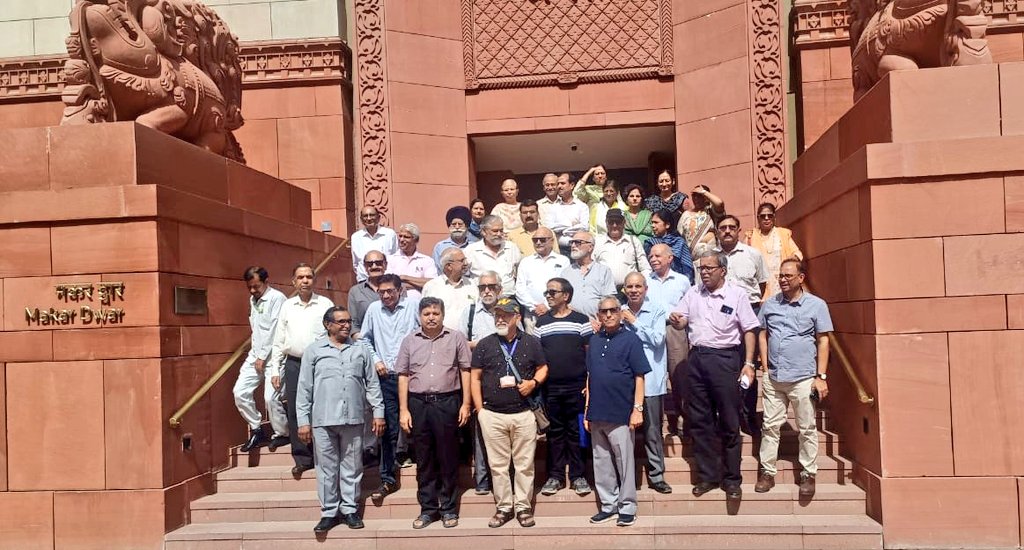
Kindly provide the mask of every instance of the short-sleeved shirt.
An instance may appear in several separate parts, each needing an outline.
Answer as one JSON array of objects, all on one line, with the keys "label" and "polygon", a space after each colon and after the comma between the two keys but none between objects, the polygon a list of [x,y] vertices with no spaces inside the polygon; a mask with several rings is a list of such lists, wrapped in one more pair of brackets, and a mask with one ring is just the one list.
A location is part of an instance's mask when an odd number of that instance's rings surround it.
[{"label": "short-sleeved shirt", "polygon": [[471,306],[478,298],[478,290],[474,280],[464,276],[457,284],[452,284],[444,274],[427,282],[423,288],[423,297],[435,297],[441,299],[445,306],[444,321],[444,326],[452,329],[459,330],[465,326],[460,326],[460,321],[466,309]]},{"label": "short-sleeved shirt", "polygon": [[647,299],[661,306],[667,311],[672,311],[691,287],[690,280],[684,275],[670,269],[663,278],[652,272],[646,275],[648,290]]},{"label": "short-sleeved shirt", "polygon": [[478,241],[466,247],[463,252],[470,264],[471,273],[472,277],[477,278],[481,277],[485,271],[493,271],[501,277],[502,295],[509,296],[515,294],[516,270],[522,256],[517,246],[507,239],[497,254],[488,248],[485,241]]},{"label": "short-sleeved shirt", "polygon": [[744,332],[758,327],[758,320],[752,308],[746,291],[726,280],[717,290],[711,292],[704,286],[692,287],[684,296],[674,311],[686,318],[690,344],[696,346],[724,349],[740,345]]},{"label": "short-sleeved shirt", "polygon": [[[761,303],[762,293],[759,284],[767,282],[770,272],[762,254],[758,250],[743,243],[738,242],[731,252],[726,253],[728,257],[728,266],[726,276],[726,280],[746,291],[750,302],[756,304]],[[716,248],[715,252],[721,252],[721,249]]]},{"label": "short-sleeved shirt", "polygon": [[[417,251],[411,255],[407,256],[400,252],[387,257],[387,273],[396,274],[402,276],[431,279],[438,276],[438,272],[432,258]],[[407,287],[406,295],[417,304],[422,295],[419,290],[413,289]]]},{"label": "short-sleeved shirt", "polygon": [[548,366],[548,376],[546,380],[547,392],[552,393],[577,393],[582,390],[586,382],[586,346],[593,332],[588,316],[572,310],[566,317],[557,318],[550,312],[537,318],[534,333],[540,340]]},{"label": "short-sleeved shirt", "polygon": [[489,411],[506,414],[513,414],[529,410],[530,406],[526,398],[522,397],[516,387],[500,388],[500,378],[512,374],[506,363],[501,347],[506,346],[522,379],[527,380],[533,378],[538,367],[547,364],[540,341],[534,336],[518,332],[511,344],[503,337],[493,334],[481,340],[473,351],[471,365],[473,369],[481,369],[481,386],[483,401],[483,407]]},{"label": "short-sleeved shirt", "polygon": [[758,316],[761,327],[767,330],[769,373],[772,380],[783,382],[795,382],[814,377],[817,372],[817,335],[834,331],[827,304],[820,298],[805,291],[796,301],[788,301],[782,293],[774,295],[764,302]]},{"label": "short-sleeved shirt", "polygon": [[396,374],[409,376],[408,391],[412,393],[431,394],[452,392],[461,389],[460,371],[470,369],[470,352],[465,336],[460,332],[444,328],[438,336],[430,338],[421,329],[403,338],[395,365]]},{"label": "short-sleeved shirt", "polygon": [[571,308],[588,316],[596,316],[600,300],[604,297],[615,294],[616,290],[613,274],[608,266],[592,261],[587,272],[583,274],[581,266],[574,262],[563,269],[560,276],[569,281],[573,288],[573,297],[571,303]]},{"label": "short-sleeved shirt", "polygon": [[386,256],[395,254],[399,251],[396,231],[380,225],[372,237],[365,229],[361,229],[352,234],[350,238],[353,266],[358,281],[364,281],[368,277],[363,260],[365,255],[371,251],[379,251]]},{"label": "short-sleeved shirt", "polygon": [[589,400],[586,420],[610,423],[620,425],[628,424],[635,402],[635,377],[649,373],[651,368],[645,355],[642,343],[635,333],[621,328],[610,335],[602,330],[591,337],[587,355],[587,367],[589,375]]}]

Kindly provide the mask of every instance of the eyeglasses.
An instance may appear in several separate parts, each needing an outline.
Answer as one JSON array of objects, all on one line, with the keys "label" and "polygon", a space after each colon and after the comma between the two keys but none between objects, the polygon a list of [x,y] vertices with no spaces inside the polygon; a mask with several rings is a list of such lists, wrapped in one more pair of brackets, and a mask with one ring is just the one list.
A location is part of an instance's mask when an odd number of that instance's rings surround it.
[{"label": "eyeglasses", "polygon": [[561,290],[548,289],[542,294],[545,296],[554,296],[558,294],[566,292]]},{"label": "eyeglasses", "polygon": [[726,225],[722,225],[718,226],[719,230],[736,230],[740,227],[738,225],[730,224],[724,224]]},{"label": "eyeglasses", "polygon": [[367,267],[381,266],[384,266],[386,262],[385,260],[365,260],[363,264]]},{"label": "eyeglasses", "polygon": [[569,242],[570,246],[581,246],[585,244],[593,244],[592,241],[582,240],[570,240]]},{"label": "eyeglasses", "polygon": [[346,325],[351,325],[353,321],[351,320],[353,319],[342,319],[340,320],[337,319],[330,321],[329,324]]},{"label": "eyeglasses", "polygon": [[798,274],[779,274],[778,277],[779,280],[792,280],[798,277],[800,275]]},{"label": "eyeglasses", "polygon": [[602,308],[598,310],[598,314],[609,315],[613,314],[620,311],[622,310],[619,308]]},{"label": "eyeglasses", "polygon": [[773,214],[760,214],[758,217],[761,219],[771,219],[775,217],[775,215]]},{"label": "eyeglasses", "polygon": [[398,289],[392,288],[385,289],[383,288],[378,288],[377,290],[378,294],[383,295],[387,295],[394,294],[398,292]]},{"label": "eyeglasses", "polygon": [[552,238],[548,237],[534,237],[531,239],[533,243],[543,243],[552,240]]},{"label": "eyeglasses", "polygon": [[478,290],[482,292],[488,290],[496,292],[501,290],[501,285],[497,284],[482,284],[478,286]]},{"label": "eyeglasses", "polygon": [[709,272],[713,271],[722,267],[723,266],[700,266],[696,268],[700,272]]}]

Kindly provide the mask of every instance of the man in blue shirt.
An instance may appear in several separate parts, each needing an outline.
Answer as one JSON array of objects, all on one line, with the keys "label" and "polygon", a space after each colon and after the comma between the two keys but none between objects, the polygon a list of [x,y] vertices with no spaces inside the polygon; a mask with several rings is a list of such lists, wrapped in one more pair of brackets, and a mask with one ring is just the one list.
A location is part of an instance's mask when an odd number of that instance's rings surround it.
[{"label": "man in blue shirt", "polygon": [[641,340],[633,332],[621,329],[623,317],[621,302],[615,297],[605,297],[598,304],[598,317],[601,329],[591,337],[587,355],[588,377],[584,427],[592,434],[594,478],[600,505],[600,511],[590,518],[591,523],[603,523],[618,517],[617,526],[629,526],[636,522],[637,498],[634,461],[634,431],[643,425],[644,397],[644,376],[651,371]]},{"label": "man in blue shirt", "polygon": [[441,263],[441,256],[446,249],[451,248],[457,248],[464,249],[471,243],[479,240],[469,232],[468,228],[472,219],[470,209],[464,206],[454,206],[447,211],[446,216],[446,223],[449,229],[449,237],[437,243],[434,248],[432,256],[436,266],[438,273],[442,273],[444,267]]},{"label": "man in blue shirt", "polygon": [[[689,420],[685,405],[686,367],[689,346],[686,331],[669,325],[666,329],[667,367],[674,414],[669,416],[669,430],[683,438],[689,438]],[[647,299],[661,306],[667,313],[672,311],[692,285],[688,277],[671,269],[674,257],[670,247],[663,243],[651,247],[648,260],[653,270],[646,276],[647,290]],[[682,419],[682,427],[677,431],[679,419]]]},{"label": "man in blue shirt", "polygon": [[667,393],[666,324],[668,315],[664,308],[646,298],[647,288],[645,277],[641,273],[633,272],[626,276],[623,289],[628,303],[623,307],[622,314],[625,328],[637,334],[643,345],[644,353],[652,369],[645,377],[644,408],[643,412],[645,449],[647,458],[647,475],[648,485],[657,492],[667,494],[672,492],[671,486],[664,481],[665,466],[662,421],[663,407],[662,398]]},{"label": "man in blue shirt", "polygon": [[384,400],[386,428],[381,439],[380,465],[381,487],[370,495],[376,502],[397,489],[396,464],[396,453],[399,435],[399,410],[397,377],[395,366],[402,340],[419,328],[418,306],[400,295],[402,284],[401,278],[393,273],[381,276],[377,286],[380,301],[371,303],[368,307],[362,324],[361,341],[371,351],[374,367],[379,377]]},{"label": "man in blue shirt", "polygon": [[833,327],[826,302],[802,289],[806,274],[802,261],[789,258],[781,263],[779,278],[781,291],[764,302],[758,316],[762,330],[759,335],[760,345],[759,349],[762,368],[767,368],[767,374],[762,380],[764,417],[760,457],[762,471],[755,486],[756,492],[766,492],[773,488],[781,425],[785,422],[788,405],[792,403],[799,432],[799,460],[803,468],[800,476],[799,491],[801,496],[808,497],[814,495],[818,436],[815,420],[815,392],[819,400],[828,396],[827,371],[829,353],[829,334]]}]

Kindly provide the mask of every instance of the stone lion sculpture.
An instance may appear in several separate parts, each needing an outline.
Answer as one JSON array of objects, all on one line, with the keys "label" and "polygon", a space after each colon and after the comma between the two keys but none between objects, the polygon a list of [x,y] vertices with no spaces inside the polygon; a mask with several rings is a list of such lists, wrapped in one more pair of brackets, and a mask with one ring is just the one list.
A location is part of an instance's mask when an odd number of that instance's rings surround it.
[{"label": "stone lion sculpture", "polygon": [[133,120],[140,124],[177,137],[217,154],[242,162],[244,158],[232,131],[242,127],[241,102],[241,71],[238,41],[218,15],[199,1],[192,0],[77,0],[70,14],[71,32],[66,41],[69,57],[65,64],[66,85],[62,100],[66,104],[61,124],[81,124]]},{"label": "stone lion sculpture", "polygon": [[982,0],[851,0],[849,5],[854,91],[857,100],[887,73],[896,70],[993,63],[986,39],[987,18],[982,11]]}]

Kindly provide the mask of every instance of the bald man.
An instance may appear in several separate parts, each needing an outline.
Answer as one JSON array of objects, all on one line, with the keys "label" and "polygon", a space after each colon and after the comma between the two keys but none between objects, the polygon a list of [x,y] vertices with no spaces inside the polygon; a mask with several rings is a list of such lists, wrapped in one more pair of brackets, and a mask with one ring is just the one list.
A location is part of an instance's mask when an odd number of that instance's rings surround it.
[{"label": "bald man", "polygon": [[[671,269],[674,258],[671,248],[662,242],[651,247],[648,259],[653,270],[646,276],[648,289],[647,295],[651,301],[656,303],[667,311],[671,312],[691,286],[688,277]],[[682,429],[677,433],[681,437],[689,437],[689,429],[688,416],[682,404],[685,400],[685,364],[688,353],[688,343],[685,330],[668,325],[666,329],[667,365],[672,398],[677,416],[669,416],[670,431],[677,432],[678,417],[683,419]]]}]

